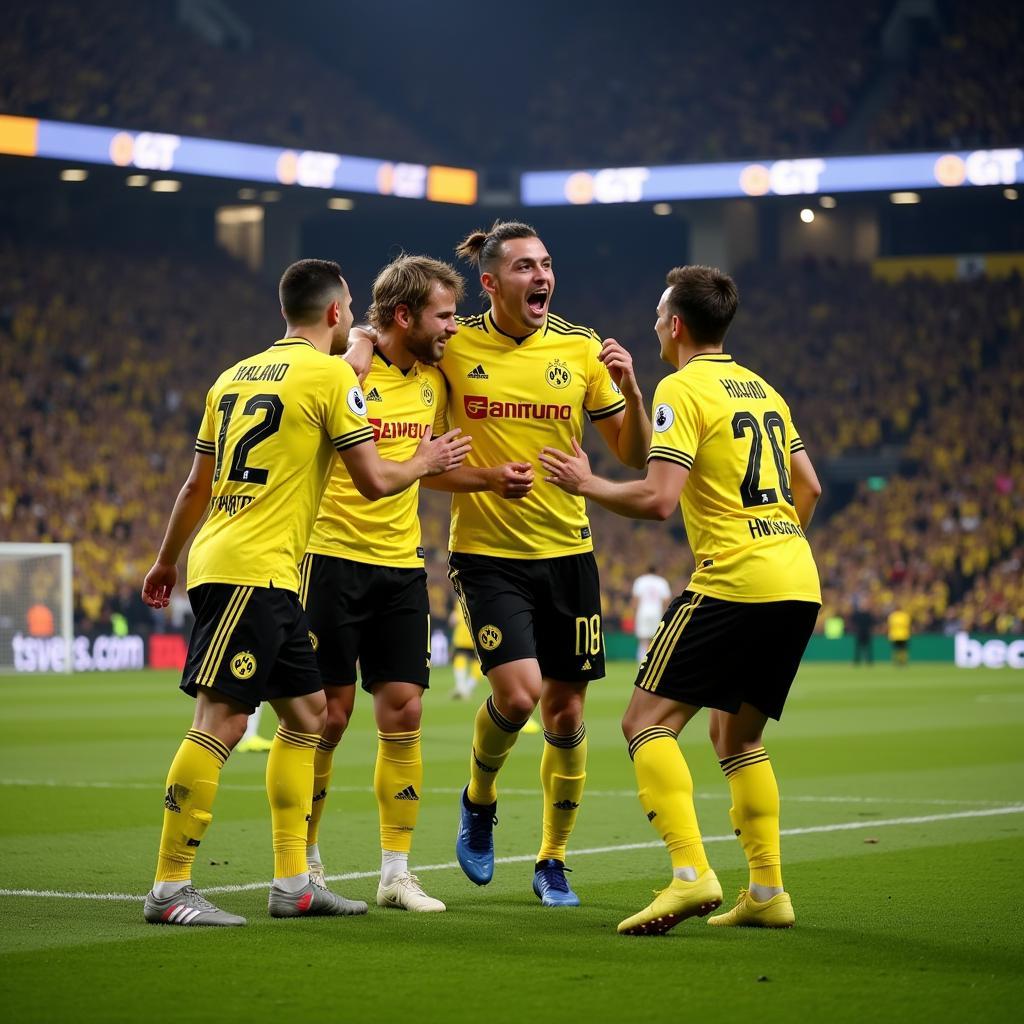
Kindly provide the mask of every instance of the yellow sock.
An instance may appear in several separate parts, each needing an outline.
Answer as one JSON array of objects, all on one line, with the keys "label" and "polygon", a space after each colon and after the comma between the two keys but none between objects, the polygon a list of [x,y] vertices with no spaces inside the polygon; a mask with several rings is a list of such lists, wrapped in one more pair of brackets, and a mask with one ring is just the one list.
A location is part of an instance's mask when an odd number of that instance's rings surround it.
[{"label": "yellow sock", "polygon": [[274,878],[285,878],[304,873],[308,870],[306,851],[307,828],[312,804],[315,753],[320,737],[316,734],[295,732],[279,726],[272,743],[266,771],[266,785],[271,812],[274,858]]},{"label": "yellow sock", "polygon": [[230,753],[229,748],[213,735],[192,728],[187,733],[172,762],[166,781],[165,809],[155,878],[156,882],[175,881],[188,882],[199,845],[212,819],[212,809],[219,781],[220,772]]},{"label": "yellow sock", "polygon": [[332,743],[321,738],[315,751],[312,802],[307,831],[307,846],[318,844],[320,825],[324,810],[333,766],[333,758],[337,743]]},{"label": "yellow sock", "polygon": [[656,726],[639,731],[629,742],[629,752],[634,764],[640,802],[649,820],[658,831],[670,853],[673,869],[692,868],[699,877],[709,866],[702,842],[693,799],[693,781],[677,740],[677,735],[668,728]]},{"label": "yellow sock", "polygon": [[408,853],[411,849],[413,835],[418,817],[423,775],[420,730],[412,732],[396,733],[378,732],[378,748],[374,776],[374,791],[378,802],[381,848],[385,850]]},{"label": "yellow sock", "polygon": [[544,731],[545,743],[540,770],[544,799],[542,844],[537,857],[538,861],[548,859],[565,860],[567,842],[575,824],[585,785],[588,746],[585,727],[582,723],[577,733],[569,736],[561,736]]},{"label": "yellow sock", "polygon": [[782,887],[780,834],[779,829],[780,801],[778,787],[768,755],[763,747],[721,760],[720,764],[729,783],[733,805],[730,809],[730,817],[748,862],[751,883],[766,887]]},{"label": "yellow sock", "polygon": [[475,720],[468,798],[473,803],[483,805],[493,804],[497,800],[496,776],[506,759],[517,738],[524,723],[515,723],[503,716],[494,705],[493,698],[489,696],[477,713]]}]

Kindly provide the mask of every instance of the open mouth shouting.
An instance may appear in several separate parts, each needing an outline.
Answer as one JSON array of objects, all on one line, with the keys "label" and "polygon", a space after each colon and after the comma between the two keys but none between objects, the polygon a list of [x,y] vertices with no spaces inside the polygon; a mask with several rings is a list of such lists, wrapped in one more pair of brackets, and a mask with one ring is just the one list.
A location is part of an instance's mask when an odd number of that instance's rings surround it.
[{"label": "open mouth shouting", "polygon": [[545,316],[547,309],[550,296],[550,291],[547,287],[529,292],[526,297],[526,304],[532,318],[539,320]]}]

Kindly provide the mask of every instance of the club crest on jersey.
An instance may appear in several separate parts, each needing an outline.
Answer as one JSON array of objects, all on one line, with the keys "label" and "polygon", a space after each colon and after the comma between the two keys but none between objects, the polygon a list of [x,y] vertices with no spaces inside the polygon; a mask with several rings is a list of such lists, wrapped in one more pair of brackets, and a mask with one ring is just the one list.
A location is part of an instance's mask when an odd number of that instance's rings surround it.
[{"label": "club crest on jersey", "polygon": [[350,409],[356,414],[362,416],[366,416],[366,403],[360,386],[354,386],[349,391],[347,397],[347,403]]},{"label": "club crest on jersey", "polygon": [[669,405],[662,403],[657,406],[654,414],[653,427],[656,432],[663,432],[669,429],[674,422],[674,413],[672,409]]},{"label": "club crest on jersey", "polygon": [[230,670],[235,677],[240,680],[245,680],[251,678],[255,672],[257,664],[255,656],[249,651],[241,651],[232,656],[230,663]]},{"label": "club crest on jersey", "polygon": [[435,401],[435,395],[434,388],[426,378],[422,378],[420,386],[421,400],[424,406],[429,408],[433,406]]},{"label": "club crest on jersey", "polygon": [[547,366],[545,372],[545,377],[548,384],[552,387],[559,390],[563,389],[571,383],[572,375],[566,363],[556,358],[551,361]]},{"label": "club crest on jersey", "polygon": [[491,651],[496,649],[501,644],[503,637],[501,630],[497,627],[493,625],[484,625],[478,632],[478,641],[480,645],[484,650]]}]

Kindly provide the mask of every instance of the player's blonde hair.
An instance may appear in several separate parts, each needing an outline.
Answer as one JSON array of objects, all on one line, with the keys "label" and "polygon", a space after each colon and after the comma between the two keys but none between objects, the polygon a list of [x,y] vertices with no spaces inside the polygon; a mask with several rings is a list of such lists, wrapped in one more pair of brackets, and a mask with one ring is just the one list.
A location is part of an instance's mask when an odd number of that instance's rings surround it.
[{"label": "player's blonde hair", "polygon": [[452,293],[456,304],[464,298],[464,281],[461,275],[448,264],[426,256],[402,254],[379,272],[373,284],[372,292],[373,300],[366,316],[378,333],[394,323],[396,307],[405,305],[414,320],[418,318],[429,302],[434,285],[440,284]]}]

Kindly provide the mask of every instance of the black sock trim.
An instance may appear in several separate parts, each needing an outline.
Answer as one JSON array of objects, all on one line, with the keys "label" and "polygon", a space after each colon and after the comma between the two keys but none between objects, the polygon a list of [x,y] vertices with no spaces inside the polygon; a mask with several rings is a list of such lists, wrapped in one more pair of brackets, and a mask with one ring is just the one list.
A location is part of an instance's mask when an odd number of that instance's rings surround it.
[{"label": "black sock trim", "polygon": [[230,749],[217,738],[211,734],[191,728],[187,733],[185,739],[194,743],[213,755],[223,766],[230,754]]},{"label": "black sock trim", "polygon": [[770,758],[763,746],[753,750],[749,751],[720,760],[720,766],[727,779],[744,768],[760,763],[769,762]]},{"label": "black sock trim", "polygon": [[496,725],[505,732],[514,733],[520,732],[526,722],[516,723],[508,719],[498,710],[494,704],[492,695],[486,699],[486,706],[488,713],[495,725]]},{"label": "black sock trim", "polygon": [[639,731],[628,743],[628,750],[631,761],[635,758],[636,752],[645,744],[655,739],[666,738],[677,739],[678,734],[667,727],[653,726]]},{"label": "black sock trim", "polygon": [[563,749],[572,749],[580,745],[586,736],[586,729],[585,724],[581,724],[580,728],[574,733],[570,735],[561,735],[552,733],[546,730],[544,732],[544,737],[546,742],[551,745]]}]

